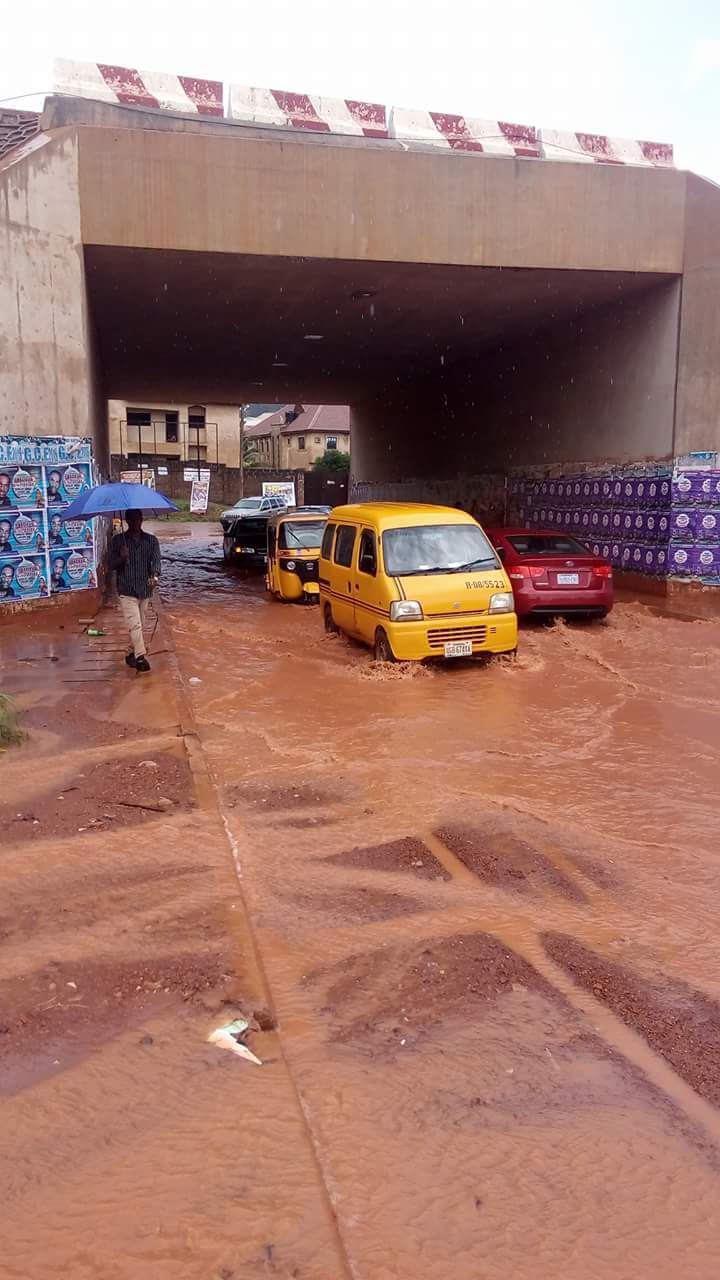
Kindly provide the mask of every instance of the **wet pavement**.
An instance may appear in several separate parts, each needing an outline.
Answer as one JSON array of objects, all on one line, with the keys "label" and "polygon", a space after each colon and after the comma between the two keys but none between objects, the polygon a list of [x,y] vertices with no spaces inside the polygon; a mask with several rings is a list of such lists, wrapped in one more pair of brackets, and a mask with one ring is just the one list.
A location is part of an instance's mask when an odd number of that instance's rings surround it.
[{"label": "wet pavement", "polygon": [[[21,1222],[8,1276],[35,1276],[38,1196],[47,1212],[41,1237],[68,1277],[247,1277],[265,1275],[372,1280],[501,1280],[715,1277],[720,1266],[720,965],[717,954],[720,727],[720,622],[671,616],[657,603],[620,602],[605,624],[525,628],[517,661],[380,668],[360,646],[323,634],[317,609],[269,602],[259,580],[223,569],[219,533],[205,526],[160,525],[164,553],[163,616],[176,657],[160,654],[149,682],[121,671],[122,689],[93,691],[92,723],[122,725],[126,736],[112,747],[131,769],[123,785],[138,788],[147,742],[188,763],[193,784],[166,768],[174,811],[134,824],[85,833],[93,855],[80,863],[76,840],[14,842],[2,862],[13,870],[9,943],[0,929],[11,975],[45,996],[50,965],[61,966],[48,1000],[87,965],[89,986],[127,1010],[116,1027],[109,1013],[80,1026],[70,1065],[57,1076],[21,1048],[10,1057],[10,1188]],[[261,1070],[204,1044],[211,1005],[234,1000],[270,1004],[279,1029],[255,1036]],[[17,809],[31,808],[38,790],[25,746],[0,764]],[[33,666],[11,676],[29,708],[44,709],[64,658],[41,689]],[[45,770],[65,768],[58,743],[57,714],[32,731]],[[65,933],[41,899],[45,882],[70,908]],[[117,881],[119,858],[148,877],[141,892]],[[39,1028],[61,1053],[62,1025]],[[148,697],[150,725],[136,701]]]}]

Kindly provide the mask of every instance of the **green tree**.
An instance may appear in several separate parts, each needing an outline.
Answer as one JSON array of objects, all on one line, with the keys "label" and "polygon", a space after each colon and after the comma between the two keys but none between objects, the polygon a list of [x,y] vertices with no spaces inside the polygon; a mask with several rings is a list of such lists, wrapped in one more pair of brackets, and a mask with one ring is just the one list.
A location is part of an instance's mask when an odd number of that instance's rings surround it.
[{"label": "green tree", "polygon": [[336,449],[326,449],[322,456],[317,459],[313,464],[313,469],[323,469],[337,471],[349,471],[350,467],[350,454]]},{"label": "green tree", "polygon": [[243,465],[246,467],[252,467],[258,465],[259,461],[256,444],[252,439],[243,438]]}]

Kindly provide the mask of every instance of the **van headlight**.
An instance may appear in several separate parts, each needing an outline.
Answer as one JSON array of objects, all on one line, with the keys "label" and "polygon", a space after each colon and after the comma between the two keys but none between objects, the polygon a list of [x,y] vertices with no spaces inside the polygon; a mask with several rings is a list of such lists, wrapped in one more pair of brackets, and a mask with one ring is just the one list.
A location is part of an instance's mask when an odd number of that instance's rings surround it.
[{"label": "van headlight", "polygon": [[514,608],[514,600],[512,592],[498,592],[491,595],[489,606],[489,613],[504,613],[513,612]]},{"label": "van headlight", "polygon": [[422,608],[419,602],[410,600],[392,601],[390,608],[390,621],[415,620],[423,620],[423,614]]}]

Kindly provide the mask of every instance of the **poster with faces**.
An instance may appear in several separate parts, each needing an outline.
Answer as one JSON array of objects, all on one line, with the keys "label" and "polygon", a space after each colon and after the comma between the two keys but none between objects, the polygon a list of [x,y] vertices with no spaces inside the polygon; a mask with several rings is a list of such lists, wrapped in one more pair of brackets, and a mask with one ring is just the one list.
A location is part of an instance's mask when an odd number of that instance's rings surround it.
[{"label": "poster with faces", "polygon": [[42,509],[45,505],[45,486],[42,466],[29,465],[13,466],[0,464],[0,512],[12,510],[31,509]]},{"label": "poster with faces", "polygon": [[46,554],[40,555],[23,555],[10,558],[0,556],[0,603],[16,602],[48,595],[48,580]]},{"label": "poster with faces", "polygon": [[45,490],[46,506],[51,507],[70,504],[86,489],[91,487],[90,465],[86,463],[80,463],[64,466],[44,466],[46,485]]},{"label": "poster with faces", "polygon": [[47,596],[52,593],[91,589],[97,586],[94,528],[92,519],[66,519],[64,513],[69,504],[95,482],[89,441],[58,437],[22,437],[0,436],[0,605]]},{"label": "poster with faces", "polygon": [[84,518],[65,520],[62,509],[53,508],[48,510],[48,544],[50,551],[54,548],[83,547],[93,547],[93,522]]},{"label": "poster with faces", "polygon": [[46,550],[44,511],[16,511],[7,509],[0,512],[0,556],[19,555],[30,553],[42,553]]},{"label": "poster with faces", "polygon": [[97,585],[94,550],[91,546],[87,548],[62,551],[52,549],[49,554],[50,568],[50,587],[52,592],[58,592],[92,588]]}]

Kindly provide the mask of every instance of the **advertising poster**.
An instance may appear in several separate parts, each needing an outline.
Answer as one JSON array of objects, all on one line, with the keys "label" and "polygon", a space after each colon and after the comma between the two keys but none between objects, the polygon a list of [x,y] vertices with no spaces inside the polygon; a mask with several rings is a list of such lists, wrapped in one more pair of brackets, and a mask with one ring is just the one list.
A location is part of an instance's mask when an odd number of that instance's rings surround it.
[{"label": "advertising poster", "polygon": [[17,601],[48,595],[47,563],[45,554],[29,555],[10,558],[0,557],[0,602]]},{"label": "advertising poster", "polygon": [[30,553],[42,553],[46,549],[44,511],[18,511],[6,510],[0,512],[0,557]]},{"label": "advertising poster", "polygon": [[64,512],[62,508],[53,508],[48,513],[48,544],[50,551],[54,548],[84,547],[93,545],[93,525],[91,519],[80,518],[68,520],[64,520]]},{"label": "advertising poster", "polygon": [[26,465],[16,466],[0,464],[0,512],[11,509],[42,508],[45,504],[43,467],[34,465]]},{"label": "advertising poster", "polygon": [[120,476],[121,482],[127,483],[144,484],[148,487],[154,490],[156,487],[155,476],[155,472],[153,468],[144,468],[140,469],[121,471]]},{"label": "advertising poster", "polygon": [[47,466],[45,470],[46,474],[46,502],[48,507],[68,504],[92,485],[90,463],[74,463],[69,465]]},{"label": "advertising poster", "polygon": [[57,592],[91,588],[97,586],[94,552],[93,547],[82,549],[74,549],[63,551],[53,549],[50,553],[50,586],[52,592]]},{"label": "advertising poster", "polygon": [[203,513],[207,511],[209,495],[209,481],[199,480],[194,479],[191,486],[190,509],[190,513]]},{"label": "advertising poster", "polygon": [[34,437],[1,435],[0,440],[0,604],[47,597],[50,592],[86,589],[97,585],[93,520],[64,520],[64,510],[71,501],[94,483],[91,440],[83,438],[42,436]]},{"label": "advertising poster", "polygon": [[294,481],[287,482],[263,482],[262,488],[263,496],[281,497],[287,502],[288,506],[296,506],[295,487]]}]

